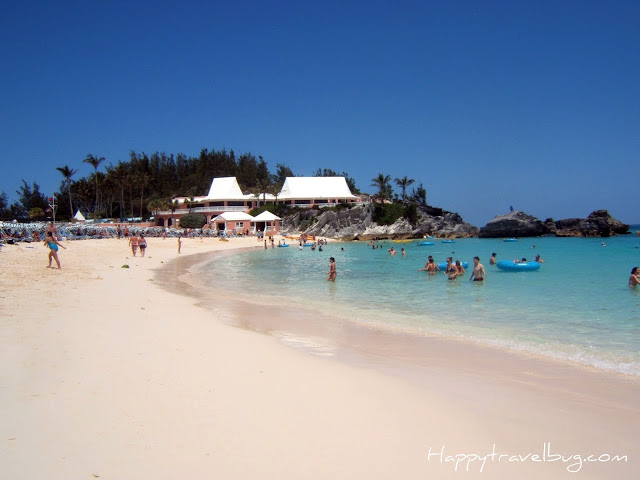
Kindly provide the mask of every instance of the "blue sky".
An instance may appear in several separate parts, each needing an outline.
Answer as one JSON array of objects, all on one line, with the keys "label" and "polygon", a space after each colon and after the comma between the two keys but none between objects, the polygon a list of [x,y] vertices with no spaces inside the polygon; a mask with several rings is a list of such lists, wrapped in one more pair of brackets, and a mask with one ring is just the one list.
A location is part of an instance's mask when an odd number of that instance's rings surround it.
[{"label": "blue sky", "polygon": [[77,177],[90,174],[93,168],[81,162],[88,153],[106,157],[108,164],[128,159],[129,151],[197,154],[204,148],[262,155],[273,172],[277,163],[285,163],[298,175],[311,175],[318,167],[348,172],[362,191],[374,191],[370,180],[381,172],[393,178],[407,176],[425,184],[430,204],[461,213],[464,219],[479,226],[514,207],[541,218],[583,217],[602,207],[626,223],[640,223],[637,199],[640,147],[640,1],[494,1],[490,2],[396,1],[234,1],[170,2],[158,1],[5,2],[0,20],[1,100],[0,132],[1,188],[13,201],[21,180],[38,183],[46,194],[57,189],[63,177],[54,168],[65,165],[79,169]]}]

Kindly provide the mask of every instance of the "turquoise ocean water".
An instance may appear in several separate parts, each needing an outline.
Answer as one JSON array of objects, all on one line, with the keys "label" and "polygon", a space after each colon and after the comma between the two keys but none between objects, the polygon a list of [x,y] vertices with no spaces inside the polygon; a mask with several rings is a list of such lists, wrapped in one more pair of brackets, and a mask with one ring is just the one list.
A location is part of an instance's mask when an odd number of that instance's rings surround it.
[{"label": "turquoise ocean water", "polygon": [[[566,360],[626,374],[640,375],[640,287],[629,288],[627,282],[632,267],[640,265],[640,237],[633,235],[608,238],[524,238],[512,243],[499,239],[459,239],[448,245],[435,238],[433,246],[419,246],[417,241],[403,243],[379,242],[382,247],[374,250],[365,242],[331,242],[321,251],[304,248],[301,252],[294,243],[289,248],[261,249],[213,259],[202,271],[205,282],[217,290],[227,290],[261,304],[288,306],[326,313],[379,328],[386,327],[417,334],[435,333]],[[442,274],[432,276],[416,270],[423,267],[430,254],[438,264],[448,256],[473,264],[472,258],[478,254],[487,271],[486,283],[469,282],[469,273],[451,282]],[[532,261],[538,253],[544,261],[539,272],[504,272],[488,264],[491,252],[496,252],[499,261],[525,257]],[[325,281],[331,255],[336,258],[338,277],[335,284]],[[392,246],[406,249],[407,256],[390,256],[386,251]]]}]

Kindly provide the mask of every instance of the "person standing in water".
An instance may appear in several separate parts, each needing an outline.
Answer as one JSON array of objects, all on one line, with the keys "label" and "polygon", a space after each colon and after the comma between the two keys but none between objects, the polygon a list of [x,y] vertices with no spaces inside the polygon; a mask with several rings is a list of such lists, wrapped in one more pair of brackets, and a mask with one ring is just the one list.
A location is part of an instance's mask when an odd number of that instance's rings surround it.
[{"label": "person standing in water", "polygon": [[486,277],[486,273],[484,267],[480,262],[479,256],[474,256],[474,267],[471,274],[470,281],[484,281]]},{"label": "person standing in water", "polygon": [[337,275],[335,259],[334,257],[330,257],[330,270],[328,273],[327,281],[335,281]]},{"label": "person standing in water", "polygon": [[47,231],[45,240],[43,244],[50,249],[48,257],[48,267],[46,268],[51,268],[52,260],[53,259],[55,260],[58,269],[61,269],[61,265],[57,253],[58,247],[66,248],[57,241],[54,237],[52,231]]},{"label": "person standing in water", "polygon": [[640,269],[637,267],[633,267],[631,271],[631,274],[629,278],[629,286],[634,288],[638,285],[640,285],[640,280],[639,271]]}]

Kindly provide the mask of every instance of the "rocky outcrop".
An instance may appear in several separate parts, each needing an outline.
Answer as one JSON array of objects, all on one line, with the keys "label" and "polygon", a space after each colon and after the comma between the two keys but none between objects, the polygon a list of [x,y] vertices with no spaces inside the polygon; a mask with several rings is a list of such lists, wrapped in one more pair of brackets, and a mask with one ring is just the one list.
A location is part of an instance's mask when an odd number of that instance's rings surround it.
[{"label": "rocky outcrop", "polygon": [[285,233],[304,233],[317,236],[333,238],[352,238],[360,234],[372,224],[372,217],[373,207],[369,205],[362,207],[356,207],[348,209],[337,210],[331,209],[318,210],[312,209],[300,211],[292,215],[283,218],[282,231]]},{"label": "rocky outcrop", "polygon": [[317,236],[334,238],[367,240],[372,239],[385,238],[398,239],[421,238],[428,234],[440,237],[457,238],[477,236],[478,232],[477,228],[465,222],[459,214],[446,211],[438,208],[422,206],[418,208],[414,223],[405,218],[400,218],[394,223],[390,225],[379,225],[373,220],[374,212],[374,205],[340,209],[326,209],[301,211],[283,218],[282,233],[304,233]]},{"label": "rocky outcrop", "polygon": [[611,217],[607,210],[598,210],[593,212],[585,219],[574,218],[559,220],[555,222],[556,229],[555,234],[560,237],[574,236],[595,237],[608,237],[612,235],[616,235],[629,233],[629,225],[621,222]]},{"label": "rocky outcrop", "polygon": [[550,217],[543,222],[532,216],[520,211],[512,212],[506,215],[496,217],[480,229],[479,236],[483,238],[526,237],[538,236],[551,234],[560,237],[607,237],[612,235],[625,234],[629,232],[629,226],[611,217],[607,210],[598,210],[593,212],[585,219],[576,218],[564,219],[555,221]]},{"label": "rocky outcrop", "polygon": [[550,233],[549,228],[537,218],[520,211],[515,211],[508,214],[496,217],[479,230],[479,238],[486,238],[521,237],[531,237],[544,235]]}]

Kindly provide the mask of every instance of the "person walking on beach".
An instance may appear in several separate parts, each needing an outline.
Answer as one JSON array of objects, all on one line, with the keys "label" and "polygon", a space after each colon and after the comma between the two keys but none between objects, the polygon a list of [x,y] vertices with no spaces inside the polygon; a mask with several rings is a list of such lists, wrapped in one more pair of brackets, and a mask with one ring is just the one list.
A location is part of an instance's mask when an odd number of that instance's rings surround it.
[{"label": "person walking on beach", "polygon": [[334,257],[330,257],[330,270],[328,273],[327,281],[331,281],[335,282],[337,275],[335,259]]},{"label": "person walking on beach", "polygon": [[629,278],[629,286],[634,288],[640,284],[639,268],[637,267],[633,267],[631,271],[631,274]]},{"label": "person walking on beach", "polygon": [[131,248],[134,258],[137,254],[138,244],[138,238],[135,233],[132,233],[132,234],[129,240],[129,244]]},{"label": "person walking on beach", "polygon": [[147,245],[146,239],[145,239],[143,234],[141,232],[138,241],[138,243],[142,257],[145,257],[145,253]]},{"label": "person walking on beach", "polygon": [[182,240],[182,236],[180,233],[178,236],[177,242],[178,240],[178,252],[180,255],[181,251]]},{"label": "person walking on beach", "polygon": [[58,269],[61,269],[61,265],[57,253],[59,246],[65,249],[67,248],[59,243],[57,239],[55,239],[51,231],[47,231],[46,236],[44,243],[50,250],[48,256],[48,267],[46,268],[51,268],[52,260],[54,258]]},{"label": "person walking on beach", "polygon": [[484,267],[480,262],[479,256],[474,256],[474,267],[469,281],[484,281],[486,277],[486,273]]}]

